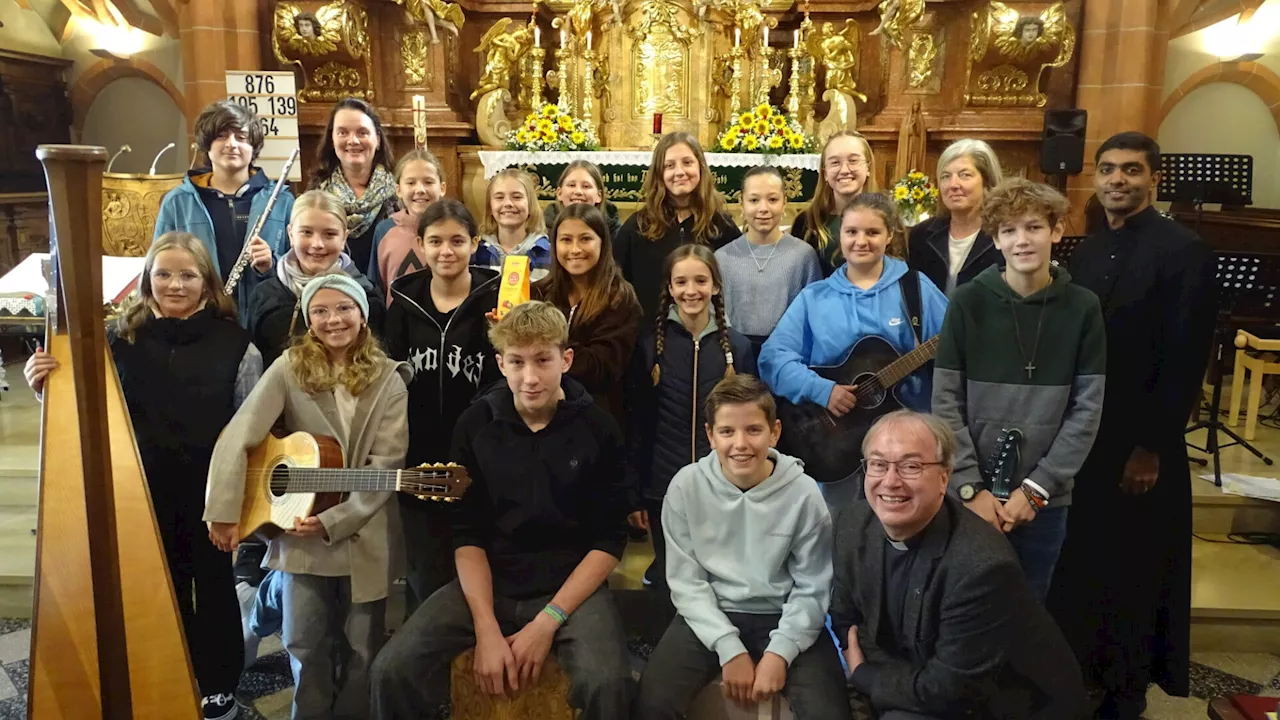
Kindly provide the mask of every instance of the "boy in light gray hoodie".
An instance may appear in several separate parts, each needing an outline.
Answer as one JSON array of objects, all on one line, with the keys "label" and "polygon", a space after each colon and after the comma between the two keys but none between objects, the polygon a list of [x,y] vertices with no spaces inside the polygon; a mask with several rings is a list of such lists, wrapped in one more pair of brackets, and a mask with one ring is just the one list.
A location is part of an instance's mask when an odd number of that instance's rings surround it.
[{"label": "boy in light gray hoodie", "polygon": [[667,552],[667,581],[678,613],[651,655],[639,688],[634,720],[683,719],[695,696],[719,674],[723,695],[747,709],[782,691],[796,716],[805,720],[848,720],[851,716],[843,671],[834,645],[824,626],[832,582],[832,522],[816,481],[804,474],[802,462],[774,450],[781,431],[772,394],[762,382],[748,375],[731,375],[720,382],[706,400],[707,434],[714,452],[679,471],[669,485],[662,512]]}]

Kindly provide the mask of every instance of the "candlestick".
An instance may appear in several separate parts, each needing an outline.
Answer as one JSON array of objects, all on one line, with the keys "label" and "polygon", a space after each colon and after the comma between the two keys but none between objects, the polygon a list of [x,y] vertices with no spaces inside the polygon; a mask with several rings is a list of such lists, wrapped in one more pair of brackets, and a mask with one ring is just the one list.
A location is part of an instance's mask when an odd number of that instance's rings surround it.
[{"label": "candlestick", "polygon": [[742,82],[743,78],[742,55],[740,47],[736,46],[732,51],[732,73],[730,94],[731,98],[730,103],[734,113],[743,107]]},{"label": "candlestick", "polygon": [[531,89],[531,106],[534,111],[540,111],[543,104],[543,84],[544,80],[543,71],[545,51],[541,46],[535,44],[530,50],[528,63],[529,63],[528,81]]},{"label": "candlestick", "polygon": [[414,95],[412,98],[414,137],[415,145],[418,149],[426,147],[427,138],[425,96],[421,95]]},{"label": "candlestick", "polygon": [[[558,90],[558,98],[557,105],[560,111],[565,114],[571,114],[573,109],[572,96],[572,78],[570,74],[570,52],[563,44],[555,53],[557,66]],[[564,34],[562,30],[562,38]]]},{"label": "candlestick", "polygon": [[663,113],[659,112],[653,113],[653,134],[656,136],[662,134],[663,120]]},{"label": "candlestick", "polygon": [[595,54],[590,48],[590,33],[588,30],[587,39],[587,48],[583,54],[584,71],[581,80],[581,118],[594,124],[593,111],[593,79]]}]

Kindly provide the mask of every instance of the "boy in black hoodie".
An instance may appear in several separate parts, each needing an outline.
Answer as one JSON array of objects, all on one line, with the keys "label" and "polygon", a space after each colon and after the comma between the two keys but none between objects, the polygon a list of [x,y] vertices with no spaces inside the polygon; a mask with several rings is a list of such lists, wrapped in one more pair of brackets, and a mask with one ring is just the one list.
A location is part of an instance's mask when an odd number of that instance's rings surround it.
[{"label": "boy in black hoodie", "polygon": [[473,483],[456,509],[453,525],[457,579],[431,596],[384,647],[372,667],[372,717],[378,720],[421,718],[425,709],[448,705],[450,664],[456,655],[475,645],[474,672],[482,690],[497,696],[535,683],[552,648],[571,683],[569,703],[581,711],[581,720],[624,720],[628,717],[632,683],[623,627],[605,582],[619,561],[626,543],[627,497],[620,432],[613,418],[575,381],[565,375],[573,359],[564,315],[550,304],[535,301],[516,306],[489,334],[507,384],[494,386],[462,414],[455,429],[451,458],[468,468]]},{"label": "boy in black hoodie", "polygon": [[[498,273],[486,267],[468,267],[479,236],[474,218],[460,201],[444,198],[429,205],[418,220],[415,239],[428,268],[399,277],[391,285],[391,303],[387,311],[384,329],[387,356],[410,363],[414,374],[409,386],[409,448],[406,466],[447,461],[453,427],[478,392],[501,376],[487,335],[488,325],[485,315],[497,306]],[[407,560],[406,618],[410,616],[423,601],[454,577],[449,519],[444,506],[401,494],[399,499]]]}]

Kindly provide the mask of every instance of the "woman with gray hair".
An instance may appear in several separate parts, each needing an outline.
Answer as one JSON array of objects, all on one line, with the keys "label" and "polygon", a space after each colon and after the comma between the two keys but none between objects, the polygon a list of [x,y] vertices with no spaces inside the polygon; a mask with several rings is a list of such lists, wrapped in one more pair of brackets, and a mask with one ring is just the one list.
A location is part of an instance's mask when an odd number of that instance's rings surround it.
[{"label": "woman with gray hair", "polygon": [[909,265],[924,274],[950,297],[956,286],[963,284],[1000,259],[991,237],[981,230],[981,206],[986,193],[1000,183],[1002,174],[999,161],[991,147],[984,141],[973,139],[961,139],[948,146],[939,157],[937,179],[943,207],[937,216],[913,228],[909,237]]}]

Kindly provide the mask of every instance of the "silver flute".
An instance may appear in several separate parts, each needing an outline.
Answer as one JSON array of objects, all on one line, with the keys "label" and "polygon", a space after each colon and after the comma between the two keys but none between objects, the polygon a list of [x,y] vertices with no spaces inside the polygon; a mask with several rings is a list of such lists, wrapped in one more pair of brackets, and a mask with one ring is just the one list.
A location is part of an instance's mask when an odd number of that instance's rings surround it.
[{"label": "silver flute", "polygon": [[249,234],[237,260],[230,272],[224,288],[227,295],[232,295],[250,261],[251,256],[249,249],[252,239],[258,236],[282,189],[286,185],[291,169],[299,154],[299,148],[295,148],[284,165],[280,177],[254,227]]}]

